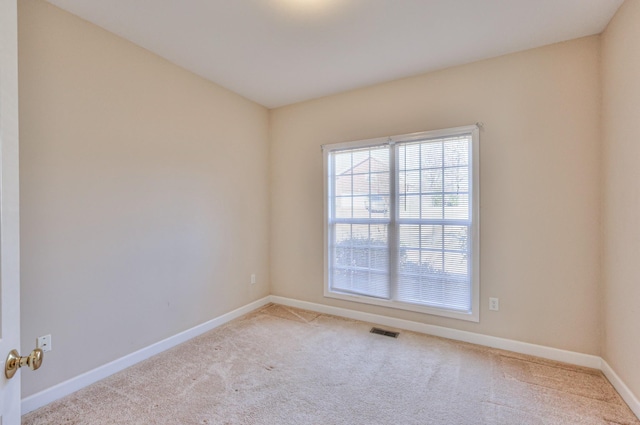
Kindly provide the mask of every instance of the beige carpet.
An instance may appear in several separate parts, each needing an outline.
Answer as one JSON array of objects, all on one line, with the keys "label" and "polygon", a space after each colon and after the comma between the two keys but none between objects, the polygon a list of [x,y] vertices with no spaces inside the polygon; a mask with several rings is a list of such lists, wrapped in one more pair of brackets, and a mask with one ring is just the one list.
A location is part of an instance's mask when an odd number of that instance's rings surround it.
[{"label": "beige carpet", "polygon": [[274,424],[319,425],[342,424],[445,424],[449,425],[476,424],[640,424],[603,375],[597,371],[405,331],[396,339],[369,333],[370,324],[274,305],[267,306],[23,417],[23,425],[48,424]]}]

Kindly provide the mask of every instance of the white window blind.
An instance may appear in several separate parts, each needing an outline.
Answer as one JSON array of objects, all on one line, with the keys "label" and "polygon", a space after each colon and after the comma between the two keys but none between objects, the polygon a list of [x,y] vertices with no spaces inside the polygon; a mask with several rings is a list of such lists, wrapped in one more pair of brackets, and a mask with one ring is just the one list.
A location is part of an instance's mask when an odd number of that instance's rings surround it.
[{"label": "white window blind", "polygon": [[327,259],[325,295],[473,320],[478,319],[478,258],[477,127],[473,126],[376,140],[325,146],[325,163],[327,175],[326,206]]},{"label": "white window blind", "polygon": [[389,298],[389,234],[390,158],[388,145],[361,149],[352,149],[331,153],[331,181],[333,192],[330,229],[332,253],[331,280],[332,289],[352,293],[384,298]]},{"label": "white window blind", "polygon": [[396,222],[399,245],[397,263],[397,300],[464,311],[471,311],[471,290],[470,247],[469,242],[471,222],[470,183],[469,163],[471,143],[470,134],[452,137],[402,144],[398,145],[398,216]]}]

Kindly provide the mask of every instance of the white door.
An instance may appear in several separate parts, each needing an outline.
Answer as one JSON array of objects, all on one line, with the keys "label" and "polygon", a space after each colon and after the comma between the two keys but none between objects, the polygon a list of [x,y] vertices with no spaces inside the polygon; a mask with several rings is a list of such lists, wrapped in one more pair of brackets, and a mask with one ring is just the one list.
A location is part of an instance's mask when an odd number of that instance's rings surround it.
[{"label": "white door", "polygon": [[0,425],[20,425],[20,371],[10,380],[6,378],[4,373],[6,356],[13,349],[20,349],[19,252],[19,211],[18,158],[18,92],[17,69],[17,0],[0,0],[0,363],[2,367],[0,374]]}]

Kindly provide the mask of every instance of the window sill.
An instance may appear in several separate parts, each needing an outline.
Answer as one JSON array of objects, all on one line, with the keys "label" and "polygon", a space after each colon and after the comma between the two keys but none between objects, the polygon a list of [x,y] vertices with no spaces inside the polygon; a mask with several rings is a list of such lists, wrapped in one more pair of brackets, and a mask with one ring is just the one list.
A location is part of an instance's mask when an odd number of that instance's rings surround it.
[{"label": "window sill", "polygon": [[441,308],[418,305],[398,301],[394,301],[338,292],[330,291],[325,286],[324,297],[331,298],[366,304],[374,305],[403,310],[427,314],[473,322],[479,322],[479,306],[474,305],[473,312],[469,313],[462,312]]}]

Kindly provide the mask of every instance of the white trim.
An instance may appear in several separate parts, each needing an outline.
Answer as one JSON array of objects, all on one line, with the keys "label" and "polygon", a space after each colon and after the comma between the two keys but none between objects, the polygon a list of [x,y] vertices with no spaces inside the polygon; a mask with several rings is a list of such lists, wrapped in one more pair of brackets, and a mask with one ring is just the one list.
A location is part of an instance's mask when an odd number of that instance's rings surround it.
[{"label": "white trim", "polygon": [[321,145],[322,151],[327,154],[330,152],[361,147],[368,146],[380,146],[391,143],[391,137],[379,137],[377,138],[368,139],[353,141],[341,142],[337,143],[327,144]]},{"label": "white trim", "polygon": [[597,356],[568,351],[524,342],[432,325],[380,315],[292,299],[279,296],[270,295],[263,298],[135,352],[30,396],[22,399],[22,414],[26,414],[109,376],[148,358],[204,333],[270,303],[274,303],[308,310],[397,328],[524,354],[601,370],[636,416],[640,417],[640,401],[626,385],[605,360]]},{"label": "white trim", "polygon": [[[324,201],[324,297],[375,305],[475,322],[480,321],[480,209],[479,159],[480,128],[478,124],[452,128],[426,131],[401,135],[323,145]],[[471,139],[469,150],[470,183],[469,192],[471,198],[470,227],[472,246],[470,247],[471,259],[469,263],[471,292],[470,311],[461,311],[450,308],[403,302],[398,299],[397,286],[397,252],[399,225],[408,224],[406,219],[399,220],[396,202],[400,192],[396,176],[399,171],[399,166],[396,158],[397,148],[389,148],[389,173],[390,215],[388,219],[353,219],[335,220],[335,211],[334,198],[335,186],[333,165],[331,153],[343,150],[406,143],[418,141],[438,140],[444,137],[470,135]],[[370,224],[378,223],[387,225],[387,242],[389,265],[388,285],[390,285],[389,298],[377,298],[369,295],[353,293],[332,288],[331,275],[333,268],[331,250],[332,242],[335,237],[335,224],[340,222]],[[447,220],[433,220],[439,225],[446,224]],[[426,220],[416,220],[416,224],[427,224]],[[455,220],[450,223],[457,226],[461,221]]]},{"label": "white trim", "polygon": [[472,209],[471,213],[472,223],[471,229],[472,233],[471,260],[472,274],[471,278],[472,290],[472,308],[471,312],[475,322],[480,322],[480,292],[481,290],[480,277],[481,252],[480,247],[480,231],[481,227],[480,214],[480,205],[481,203],[480,190],[480,129],[476,124],[472,132],[472,144],[471,149],[472,161],[468,164],[472,167],[471,171],[472,175],[471,189],[472,193]]},{"label": "white trim", "polygon": [[460,126],[447,129],[440,129],[417,132],[400,135],[388,136],[352,141],[340,142],[320,145],[323,151],[335,151],[345,149],[355,148],[363,146],[371,146],[389,144],[393,144],[399,142],[407,142],[419,140],[437,139],[446,136],[453,136],[471,133],[475,131],[479,131],[480,127],[477,123],[472,125]]},{"label": "white trim", "polygon": [[605,360],[598,356],[591,355],[497,337],[432,325],[347,309],[271,295],[270,302],[313,311],[397,328],[490,347],[567,363],[600,370],[612,385],[636,416],[640,419],[640,400],[628,387]]},{"label": "white trim", "polygon": [[267,296],[201,324],[139,350],[96,368],[42,391],[22,399],[22,414],[26,414],[109,376],[142,361],[202,334],[261,307],[270,302],[271,297]]},{"label": "white trim", "polygon": [[601,370],[605,376],[637,417],[640,418],[640,400],[633,393],[624,382],[604,359],[602,359],[601,366]]},{"label": "white trim", "polygon": [[[471,313],[457,311],[444,308],[432,307],[424,305],[407,303],[401,301],[376,298],[370,296],[330,291],[327,284],[325,288],[324,296],[328,298],[338,299],[347,301],[380,306],[394,309],[417,312],[427,314],[474,322],[478,322],[480,318],[475,315]],[[479,311],[479,302],[478,307],[474,311]],[[472,302],[475,304],[475,300]]]},{"label": "white trim", "polygon": [[[0,364],[4,370],[6,355],[13,349],[20,349],[20,228],[19,141],[18,46],[18,33],[17,0],[0,0],[0,7],[0,294]],[[19,425],[20,419],[21,373],[10,381],[3,375],[0,379],[0,423],[7,425]]]},{"label": "white trim", "polygon": [[454,329],[385,316],[303,301],[271,295],[270,302],[313,311],[392,327],[441,337],[520,353],[591,368],[600,369],[601,365],[601,357],[580,353],[503,338]]}]

